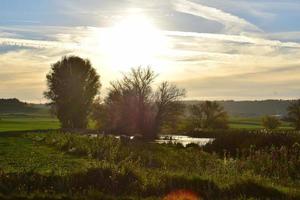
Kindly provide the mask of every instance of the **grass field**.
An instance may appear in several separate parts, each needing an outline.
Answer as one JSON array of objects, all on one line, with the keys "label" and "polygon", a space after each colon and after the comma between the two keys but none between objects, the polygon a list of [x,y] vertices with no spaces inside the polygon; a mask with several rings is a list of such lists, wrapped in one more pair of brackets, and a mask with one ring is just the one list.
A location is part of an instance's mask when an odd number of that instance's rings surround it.
[{"label": "grass field", "polygon": [[[300,195],[299,171],[295,166],[299,165],[299,158],[296,153],[289,157],[291,152],[284,152],[280,149],[271,149],[271,154],[267,151],[257,151],[249,156],[245,155],[239,158],[224,158],[203,151],[195,147],[184,148],[174,145],[163,145],[141,142],[123,143],[112,137],[91,138],[74,134],[53,133],[25,134],[0,134],[0,197],[24,199],[137,199],[161,199],[174,191],[183,190],[189,191],[201,196],[205,199],[237,199],[241,200],[268,199],[299,199]],[[289,164],[289,168],[282,167],[287,161]],[[274,161],[273,153],[279,156]]]},{"label": "grass field", "polygon": [[79,158],[75,156],[69,155],[65,153],[49,147],[38,143],[20,134],[1,134],[0,139],[0,169],[6,172],[12,173],[13,172],[32,172],[32,171],[44,174],[62,174],[74,172],[83,170],[90,166],[91,166],[91,161],[87,159],[83,158]]},{"label": "grass field", "polygon": [[[249,155],[245,154],[240,157],[222,158],[223,149],[219,150],[220,154],[210,153],[195,147],[185,148],[178,146],[141,143],[124,144],[113,138],[90,138],[83,136],[58,133],[54,132],[46,133],[30,133],[31,130],[46,130],[59,128],[59,121],[45,113],[36,113],[31,115],[19,114],[1,115],[0,130],[0,199],[6,197],[24,199],[137,199],[145,198],[154,199],[161,199],[170,192],[182,189],[187,189],[201,195],[205,199],[260,199],[296,199],[300,198],[299,164],[299,154],[285,150],[273,148],[264,150],[258,150]],[[230,127],[234,129],[261,129],[260,118],[230,118]],[[221,141],[221,146],[217,143],[209,148],[218,148],[227,143],[234,147],[233,143],[237,138],[227,138]],[[281,130],[290,128],[287,123],[282,125]],[[279,156],[274,162],[272,154]],[[243,140],[248,141],[246,137],[240,137],[239,141]],[[281,167],[288,163],[288,167]],[[20,134],[16,131],[25,131]]]},{"label": "grass field", "polygon": [[[36,113],[32,114],[16,114],[4,115],[0,115],[0,132],[15,131],[22,131],[39,130],[58,129],[60,126],[59,122],[56,117],[52,117],[46,113]],[[256,129],[261,129],[263,128],[261,124],[261,118],[248,118],[230,117],[229,124],[230,128],[235,129],[247,129],[251,130]],[[287,122],[283,122],[279,129],[291,129],[292,127]],[[93,124],[92,122],[89,124],[90,128],[93,128]]]},{"label": "grass field", "polygon": [[19,131],[40,130],[55,129],[59,128],[59,123],[57,119],[52,117],[48,115],[21,115],[23,114],[18,115],[14,114],[15,115],[0,115],[0,132],[13,131]]},{"label": "grass field", "polygon": [[[235,117],[231,117],[229,120],[229,124],[230,128],[237,129],[262,129],[263,127],[261,122],[261,118],[260,117],[252,118],[245,118]],[[286,122],[282,122],[280,129],[292,129],[291,125],[290,124]]]}]

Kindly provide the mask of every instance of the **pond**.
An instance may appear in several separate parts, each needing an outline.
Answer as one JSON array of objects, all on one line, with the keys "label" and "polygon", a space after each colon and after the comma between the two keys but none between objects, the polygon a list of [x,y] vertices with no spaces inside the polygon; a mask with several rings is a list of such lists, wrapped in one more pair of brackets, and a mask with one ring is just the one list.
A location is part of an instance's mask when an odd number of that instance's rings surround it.
[{"label": "pond", "polygon": [[[154,141],[159,144],[173,143],[174,144],[181,144],[185,147],[189,144],[195,144],[201,146],[203,146],[214,140],[213,138],[196,138],[188,136],[182,135],[162,135],[158,137],[160,138]],[[122,139],[121,138],[128,140],[132,140],[135,139],[135,136],[130,136],[123,135],[119,136],[112,136],[118,139]],[[97,137],[100,135],[98,134],[89,134],[90,137]]]},{"label": "pond", "polygon": [[166,143],[181,144],[185,147],[189,144],[196,144],[200,146],[203,146],[210,142],[211,142],[215,139],[211,138],[196,138],[183,135],[162,135],[158,137],[160,138],[156,140],[156,143],[162,144]]}]

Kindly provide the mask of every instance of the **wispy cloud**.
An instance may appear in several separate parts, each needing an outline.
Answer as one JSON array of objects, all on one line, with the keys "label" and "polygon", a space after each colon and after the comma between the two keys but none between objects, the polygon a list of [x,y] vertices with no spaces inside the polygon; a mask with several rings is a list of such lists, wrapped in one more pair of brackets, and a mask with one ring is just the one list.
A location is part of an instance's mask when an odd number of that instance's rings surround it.
[{"label": "wispy cloud", "polygon": [[282,42],[279,40],[275,40],[264,38],[263,35],[255,35],[251,37],[251,36],[244,35],[240,35],[220,34],[200,33],[196,32],[191,32],[171,31],[165,31],[165,35],[176,36],[188,37],[197,38],[201,38],[212,39],[216,40],[233,42],[246,43],[260,45],[277,46],[281,47],[300,48],[300,44],[295,42]]},{"label": "wispy cloud", "polygon": [[280,68],[280,70],[269,70],[260,72],[252,73],[241,73],[236,75],[220,76],[215,75],[207,77],[201,77],[188,79],[176,82],[176,83],[185,87],[189,87],[189,91],[193,94],[193,97],[188,97],[191,99],[206,99],[217,100],[221,99],[226,100],[230,99],[235,100],[246,100],[269,99],[277,99],[281,98],[286,99],[294,99],[298,97],[295,95],[300,89],[299,83],[300,79],[296,74],[300,74],[300,65],[296,66],[285,66]]},{"label": "wispy cloud", "polygon": [[36,48],[74,48],[74,45],[69,43],[63,43],[52,41],[31,40],[26,39],[22,39],[4,38],[0,38],[0,45],[9,46],[29,47]]},{"label": "wispy cloud", "polygon": [[224,31],[224,32],[229,33],[237,33],[249,31],[254,32],[258,32],[262,31],[259,28],[243,19],[239,17],[223,11],[219,9],[211,7],[185,0],[175,0],[173,4],[174,7],[176,11],[193,15],[201,17],[210,20],[218,22],[224,25],[225,26]]}]

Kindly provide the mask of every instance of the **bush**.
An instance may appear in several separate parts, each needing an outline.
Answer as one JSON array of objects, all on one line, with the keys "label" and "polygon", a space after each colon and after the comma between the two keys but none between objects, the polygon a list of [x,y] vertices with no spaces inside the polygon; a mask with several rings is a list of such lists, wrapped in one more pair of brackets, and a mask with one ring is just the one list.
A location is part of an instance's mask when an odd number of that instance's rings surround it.
[{"label": "bush", "polygon": [[216,152],[223,156],[224,149],[225,150],[232,155],[236,155],[237,151],[240,151],[244,149],[249,149],[252,145],[257,149],[262,149],[272,147],[272,146],[277,147],[286,146],[284,147],[290,148],[296,143],[300,143],[300,135],[298,131],[288,130],[218,130],[214,131],[204,130],[199,130],[197,131],[193,131],[187,134],[193,137],[206,138],[214,138],[214,140],[203,147],[204,150],[210,152]]},{"label": "bush", "polygon": [[224,109],[224,107],[215,101],[205,101],[205,102],[195,105],[191,106],[191,113],[192,117],[191,118],[193,127],[197,129],[197,128],[208,129],[228,129],[228,114]]},{"label": "bush", "polygon": [[266,116],[262,118],[262,123],[263,127],[264,127],[269,130],[273,130],[278,128],[281,124],[280,120],[277,117],[273,116]]}]

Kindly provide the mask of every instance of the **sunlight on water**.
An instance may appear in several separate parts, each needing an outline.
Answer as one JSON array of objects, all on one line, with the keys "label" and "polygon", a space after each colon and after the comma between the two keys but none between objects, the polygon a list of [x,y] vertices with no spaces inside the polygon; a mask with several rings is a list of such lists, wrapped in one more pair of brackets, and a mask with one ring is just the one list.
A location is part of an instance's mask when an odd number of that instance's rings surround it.
[{"label": "sunlight on water", "polygon": [[160,136],[158,140],[156,140],[157,143],[162,144],[166,143],[181,144],[185,147],[186,146],[189,144],[196,144],[200,146],[203,146],[210,142],[211,142],[215,139],[211,138],[195,138],[187,136],[179,135],[162,135],[164,136]]}]

